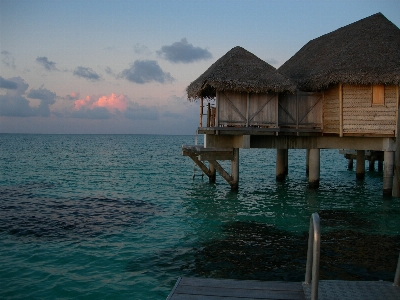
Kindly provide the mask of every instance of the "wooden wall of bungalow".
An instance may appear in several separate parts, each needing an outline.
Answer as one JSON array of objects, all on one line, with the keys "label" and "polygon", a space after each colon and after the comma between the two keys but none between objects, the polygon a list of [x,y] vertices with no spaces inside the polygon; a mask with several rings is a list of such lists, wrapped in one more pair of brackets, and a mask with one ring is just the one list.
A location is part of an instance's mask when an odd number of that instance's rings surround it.
[{"label": "wooden wall of bungalow", "polygon": [[330,134],[335,134],[341,136],[381,136],[396,137],[397,118],[399,101],[398,85],[361,85],[339,84],[324,91],[323,112],[323,133]]},{"label": "wooden wall of bungalow", "polygon": [[273,128],[287,128],[307,130],[307,129],[318,130],[325,135],[354,136],[376,136],[395,137],[396,133],[399,93],[397,85],[360,85],[338,84],[322,92],[306,92],[298,91],[294,94],[262,93],[242,93],[230,91],[217,92],[216,126],[227,126]]},{"label": "wooden wall of bungalow", "polygon": [[225,91],[221,92],[217,92],[217,103],[216,122],[217,126],[234,126],[272,128],[279,128],[322,129],[322,101],[323,97],[322,93],[307,93],[298,91],[296,94],[260,93],[242,93],[230,91]]}]

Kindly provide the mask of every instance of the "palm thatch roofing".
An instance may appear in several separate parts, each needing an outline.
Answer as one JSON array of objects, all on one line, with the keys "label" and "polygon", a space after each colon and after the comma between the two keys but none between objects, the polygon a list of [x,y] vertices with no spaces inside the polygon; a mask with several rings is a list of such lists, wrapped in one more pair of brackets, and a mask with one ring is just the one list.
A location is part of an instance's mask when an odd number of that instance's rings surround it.
[{"label": "palm thatch roofing", "polygon": [[199,77],[188,86],[186,90],[189,100],[203,97],[208,98],[212,98],[216,96],[216,90],[221,91],[227,90],[239,92],[250,92],[254,93],[269,92],[283,92],[287,91],[293,93],[296,89],[295,84],[285,76],[279,73],[275,68],[248,51],[238,46],[233,48],[213,64]]},{"label": "palm thatch roofing", "polygon": [[321,90],[338,83],[351,84],[399,84],[400,80],[400,29],[386,18],[383,14],[378,13],[343,27],[310,41],[277,70],[288,76],[297,83],[299,89],[312,91]]}]

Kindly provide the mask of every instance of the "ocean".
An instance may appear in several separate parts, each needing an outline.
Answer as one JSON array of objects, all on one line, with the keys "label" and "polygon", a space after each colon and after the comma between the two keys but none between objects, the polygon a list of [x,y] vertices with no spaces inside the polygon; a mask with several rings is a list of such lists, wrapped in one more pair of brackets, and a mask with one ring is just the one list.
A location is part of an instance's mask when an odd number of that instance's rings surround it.
[{"label": "ocean", "polygon": [[[382,171],[366,171],[365,180],[356,181],[355,170],[347,170],[347,160],[336,150],[321,150],[321,166],[320,189],[310,191],[305,170],[305,150],[289,150],[289,174],[285,182],[275,182],[275,161],[276,153],[274,149],[240,149],[240,175],[239,190],[235,193],[218,174],[216,184],[209,184],[206,175],[202,179],[200,171],[189,158],[181,156],[181,144],[194,144],[196,136],[132,135],[46,135],[0,134],[0,299],[165,299],[179,276],[271,280],[303,281],[304,277],[309,220],[312,213],[318,212],[321,218],[322,233],[321,250],[321,279],[368,280],[393,280],[400,247],[400,199],[382,196]],[[222,165],[229,169],[229,165],[225,161]]]}]

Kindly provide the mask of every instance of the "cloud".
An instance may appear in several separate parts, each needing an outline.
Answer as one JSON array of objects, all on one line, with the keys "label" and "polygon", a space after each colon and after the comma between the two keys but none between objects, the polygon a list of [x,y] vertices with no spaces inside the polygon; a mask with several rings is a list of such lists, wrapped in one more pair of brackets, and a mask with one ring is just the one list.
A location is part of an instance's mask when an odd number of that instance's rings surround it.
[{"label": "cloud", "polygon": [[151,55],[151,52],[147,46],[142,45],[138,43],[137,42],[134,46],[134,52],[135,54],[144,55]]},{"label": "cloud", "polygon": [[212,58],[212,54],[208,50],[199,47],[195,47],[191,44],[189,44],[186,38],[182,38],[180,42],[176,42],[169,46],[162,46],[161,50],[157,51],[158,55],[167,60],[174,63],[191,63],[196,61],[209,59]]},{"label": "cloud", "polygon": [[50,105],[55,104],[56,94],[52,92],[51,91],[41,87],[42,88],[36,89],[31,89],[27,96],[28,97],[32,99],[36,99],[41,100],[39,105],[35,110],[36,115],[44,116],[45,117],[50,116]]},{"label": "cloud", "polygon": [[107,108],[103,107],[95,107],[91,109],[85,108],[79,109],[81,110],[74,111],[71,113],[71,117],[76,118],[95,119],[109,119],[113,116],[112,115],[108,110]]},{"label": "cloud", "polygon": [[91,110],[100,107],[102,107],[112,111],[118,110],[121,111],[125,111],[130,101],[126,96],[121,94],[117,96],[116,94],[112,93],[111,95],[93,96],[88,96],[83,99],[79,99],[74,102],[74,110],[88,109]]},{"label": "cloud", "polygon": [[115,75],[111,68],[107,66],[105,69],[105,72],[110,75],[115,76]]},{"label": "cloud", "polygon": [[55,104],[56,94],[46,89],[42,88],[37,89],[33,89],[28,93],[27,97],[40,100],[39,107],[31,107],[29,101],[23,96],[28,88],[30,86],[20,77],[15,77],[5,80],[8,82],[13,82],[16,84],[16,88],[12,89],[8,89],[5,95],[0,95],[0,115],[3,116],[28,117],[35,116],[42,116],[46,117],[50,115],[50,105]]},{"label": "cloud", "polygon": [[75,75],[79,77],[85,78],[92,81],[97,81],[101,79],[100,75],[99,75],[90,68],[79,66],[73,71],[73,75]]},{"label": "cloud", "polygon": [[128,107],[126,111],[124,113],[124,117],[128,119],[135,120],[158,120],[159,118],[159,113],[157,108],[155,107],[142,106],[136,103],[133,103],[132,106]]},{"label": "cloud", "polygon": [[16,82],[9,80],[4,79],[1,75],[0,78],[0,88],[9,89],[13,89],[13,90],[17,89],[18,86]]},{"label": "cloud", "polygon": [[1,51],[1,55],[3,56],[2,61],[5,66],[12,69],[16,69],[15,61],[14,58],[10,52],[3,50],[5,51]]},{"label": "cloud", "polygon": [[154,81],[156,82],[163,83],[171,82],[175,79],[168,72],[164,72],[155,60],[137,60],[127,69],[123,70],[120,76],[130,81],[135,83],[142,84]]},{"label": "cloud", "polygon": [[36,62],[43,66],[46,70],[51,71],[59,70],[56,67],[56,63],[51,61],[49,61],[47,57],[37,57],[36,60]]},{"label": "cloud", "polygon": [[69,94],[64,98],[67,100],[74,100],[72,101],[78,100],[80,95],[78,94],[80,93],[74,92],[73,92]]}]

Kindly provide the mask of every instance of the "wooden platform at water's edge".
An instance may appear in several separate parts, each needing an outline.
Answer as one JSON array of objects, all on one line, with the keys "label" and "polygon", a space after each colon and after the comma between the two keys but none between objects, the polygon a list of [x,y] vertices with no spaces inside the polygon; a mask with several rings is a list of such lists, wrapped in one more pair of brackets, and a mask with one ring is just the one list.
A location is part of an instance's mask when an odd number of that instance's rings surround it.
[{"label": "wooden platform at water's edge", "polygon": [[232,300],[259,299],[305,299],[302,284],[295,282],[255,281],[249,280],[243,281],[239,280],[223,279],[195,278],[179,278],[174,288],[166,300],[195,300],[217,300],[228,299]]},{"label": "wooden platform at water's edge", "polygon": [[[262,281],[221,279],[199,278],[179,278],[167,300],[178,300],[182,299],[189,300],[223,300],[230,299],[234,300],[257,299],[280,299],[284,300],[295,299],[310,299],[310,285],[298,282]],[[332,300],[336,299],[345,300],[369,300],[375,299],[396,300],[400,299],[400,287],[393,286],[393,282],[381,281],[353,281],[331,280],[321,280],[319,283],[319,300]]]}]

